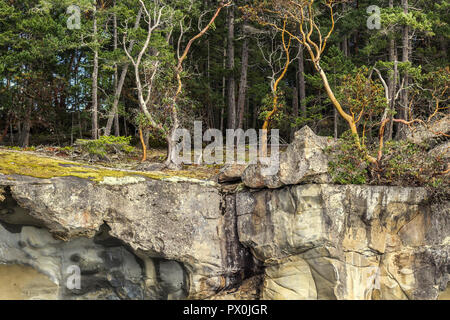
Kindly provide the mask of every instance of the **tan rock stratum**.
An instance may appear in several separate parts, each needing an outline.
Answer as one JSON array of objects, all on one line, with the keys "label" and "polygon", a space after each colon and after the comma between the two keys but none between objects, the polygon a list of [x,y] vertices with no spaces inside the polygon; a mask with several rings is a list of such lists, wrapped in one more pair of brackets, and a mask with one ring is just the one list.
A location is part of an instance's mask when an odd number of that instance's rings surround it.
[{"label": "tan rock stratum", "polygon": [[425,189],[415,188],[321,185],[302,185],[277,190],[242,193],[237,196],[239,241],[252,249],[253,254],[265,264],[262,298],[267,299],[437,299],[446,290],[450,274],[449,247],[450,219],[448,202],[438,205],[428,204]]}]

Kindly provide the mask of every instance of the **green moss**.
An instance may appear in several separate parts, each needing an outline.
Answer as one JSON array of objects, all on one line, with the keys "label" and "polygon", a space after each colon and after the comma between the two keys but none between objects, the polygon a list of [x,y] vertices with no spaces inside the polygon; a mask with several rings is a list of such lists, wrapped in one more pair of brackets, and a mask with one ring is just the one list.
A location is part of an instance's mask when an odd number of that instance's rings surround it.
[{"label": "green moss", "polygon": [[82,150],[80,151],[86,152],[92,156],[97,156],[101,158],[106,158],[108,154],[116,154],[120,155],[123,153],[126,155],[132,154],[136,151],[135,148],[130,145],[132,137],[123,137],[107,136],[103,136],[96,140],[92,140],[78,139],[75,143],[76,146]]},{"label": "green moss", "polygon": [[162,180],[172,178],[175,174],[168,174],[160,172],[145,172],[123,171],[85,165],[75,162],[54,159],[35,155],[31,153],[15,152],[0,150],[0,172],[6,175],[12,175],[14,174],[48,179],[49,178],[71,176],[87,179],[97,182],[103,181],[105,177],[123,178],[129,176],[140,176],[158,180]]}]

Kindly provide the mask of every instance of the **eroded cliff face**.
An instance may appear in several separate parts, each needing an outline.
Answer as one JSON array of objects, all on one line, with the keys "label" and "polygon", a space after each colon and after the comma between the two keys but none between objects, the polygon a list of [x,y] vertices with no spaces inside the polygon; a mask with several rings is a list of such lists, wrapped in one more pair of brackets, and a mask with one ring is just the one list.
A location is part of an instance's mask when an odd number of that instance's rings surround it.
[{"label": "eroded cliff face", "polygon": [[[322,183],[313,179],[327,173],[307,170],[296,180],[301,185],[285,185],[275,189],[261,184],[262,189],[228,188],[209,181],[182,179],[154,179],[150,177],[122,174],[94,180],[78,177],[60,177],[40,178],[6,172],[0,176],[0,299],[297,299],[448,299],[450,274],[450,225],[449,202],[431,202],[426,189],[372,186],[340,186]],[[70,286],[73,265],[81,270],[81,285],[79,289]],[[297,146],[305,148],[315,144],[305,142]],[[311,150],[310,155],[319,156],[321,151]]]},{"label": "eroded cliff face", "polygon": [[253,254],[266,265],[262,290],[262,299],[435,299],[445,290],[450,279],[450,219],[448,203],[432,205],[428,203],[426,190],[419,188],[350,186],[325,185],[294,186],[276,190],[241,193],[237,195],[238,228],[240,241],[252,250]]},{"label": "eroded cliff face", "polygon": [[[144,179],[108,180],[100,184],[74,177],[43,179],[21,176],[8,177],[0,176],[4,199],[0,216],[0,263],[26,265],[31,266],[54,282],[60,288],[53,294],[54,298],[85,297],[109,298],[114,297],[135,299],[184,298],[204,299],[227,287],[232,287],[242,282],[248,269],[252,269],[252,259],[248,250],[241,245],[237,238],[235,210],[233,206],[224,207],[225,202],[217,187],[208,184],[181,182],[172,182]],[[80,265],[83,291],[68,294],[65,285],[65,269],[71,265]],[[128,288],[127,282],[135,284],[137,289]],[[118,295],[117,290],[127,291]]]}]

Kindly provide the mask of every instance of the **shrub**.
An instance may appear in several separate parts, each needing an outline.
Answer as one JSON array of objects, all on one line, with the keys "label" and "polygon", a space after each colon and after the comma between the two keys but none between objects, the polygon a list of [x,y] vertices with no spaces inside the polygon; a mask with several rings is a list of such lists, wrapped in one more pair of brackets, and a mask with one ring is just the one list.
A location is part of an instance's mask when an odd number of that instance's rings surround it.
[{"label": "shrub", "polygon": [[356,146],[355,139],[350,132],[345,132],[336,145],[327,149],[326,151],[330,156],[329,166],[332,179],[334,183],[341,184],[364,184],[368,183],[368,163],[364,156],[363,152],[359,151],[358,147]]},{"label": "shrub", "polygon": [[135,152],[135,148],[130,145],[132,137],[103,136],[96,140],[92,140],[78,139],[75,143],[76,148],[83,153],[88,153],[92,157],[97,157],[103,159],[110,160],[110,156],[122,157],[122,156],[131,154]]},{"label": "shrub", "polygon": [[[360,184],[383,185],[412,186],[423,186],[434,190],[441,189],[448,190],[449,182],[448,175],[443,174],[447,168],[447,164],[446,160],[439,157],[431,155],[428,151],[429,147],[426,145],[420,145],[412,143],[406,140],[394,141],[387,141],[384,146],[383,151],[383,156],[380,163],[372,164],[365,160],[364,153],[357,148],[353,136],[348,133],[344,133],[335,146],[327,148],[330,160],[329,162],[330,174],[334,183],[341,184]],[[368,150],[368,152],[375,154],[377,145],[373,145],[374,150]]]},{"label": "shrub", "polygon": [[377,177],[378,183],[389,184],[415,186],[423,186],[440,187],[444,182],[444,177],[440,174],[446,169],[446,162],[435,156],[429,154],[427,150],[429,146],[414,144],[406,140],[400,140],[398,141],[390,141],[386,142],[383,151],[383,156]]}]

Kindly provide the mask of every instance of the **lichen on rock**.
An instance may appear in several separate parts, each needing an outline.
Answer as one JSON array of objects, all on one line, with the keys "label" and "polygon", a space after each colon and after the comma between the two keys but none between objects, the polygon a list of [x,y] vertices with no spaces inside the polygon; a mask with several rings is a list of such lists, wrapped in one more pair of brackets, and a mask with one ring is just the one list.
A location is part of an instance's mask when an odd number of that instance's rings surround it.
[{"label": "lichen on rock", "polygon": [[54,158],[47,157],[30,152],[22,152],[7,150],[0,150],[0,174],[11,176],[16,175],[27,176],[44,179],[49,179],[59,177],[75,177],[90,180],[96,182],[103,182],[107,177],[107,181],[122,181],[139,179],[146,178],[158,180],[172,179],[182,179],[186,181],[201,183],[210,179],[207,173],[201,174],[194,174],[188,171],[168,171],[164,172],[158,171],[148,172],[116,169],[86,164]]}]

